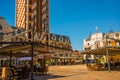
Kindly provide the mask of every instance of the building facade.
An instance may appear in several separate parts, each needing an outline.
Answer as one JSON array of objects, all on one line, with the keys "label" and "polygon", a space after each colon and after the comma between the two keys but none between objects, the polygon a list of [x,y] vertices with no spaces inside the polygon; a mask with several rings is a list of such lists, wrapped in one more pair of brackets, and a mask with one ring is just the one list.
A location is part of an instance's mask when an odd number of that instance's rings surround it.
[{"label": "building facade", "polygon": [[119,46],[120,46],[120,41],[119,43],[120,37],[119,38],[120,32],[109,32],[108,34],[100,33],[91,34],[88,39],[85,40],[84,38],[84,42],[83,49],[86,50],[91,50],[99,48],[104,47],[106,46],[106,37],[107,39],[107,43],[108,41],[107,46]]},{"label": "building facade", "polygon": [[[53,58],[52,61],[54,64],[65,64],[71,61],[72,57],[72,47],[71,42],[69,36],[65,36],[56,34],[50,34],[50,45],[53,46],[50,48],[50,52],[54,53],[53,57],[51,58]],[[57,47],[57,50],[56,48],[52,48],[55,47]]]},{"label": "building facade", "polygon": [[103,46],[106,46],[106,42],[107,41],[108,42],[107,46],[117,46],[119,47],[120,45],[120,40],[119,42],[120,38],[120,32],[111,32],[109,33],[104,36],[105,37],[103,38],[108,40],[105,41],[105,39],[104,42]]},{"label": "building facade", "polygon": [[[84,39],[83,46],[83,50],[87,51],[85,50],[91,50],[99,48],[104,46],[103,42],[104,40],[104,36],[105,34],[101,32],[98,32],[96,29],[96,33],[92,34],[87,38],[89,39]],[[88,55],[84,54],[84,61],[86,58],[93,59],[94,59],[94,55]]]},{"label": "building facade", "polygon": [[102,33],[95,33],[90,35],[89,38],[84,40],[84,44],[83,49],[85,50],[89,50],[98,48],[103,47],[103,42],[104,36],[105,34],[101,32]]},{"label": "building facade", "polygon": [[[3,17],[0,17],[0,42],[11,42],[11,40],[10,39],[6,39],[13,36],[13,32],[14,30],[6,21]],[[10,56],[0,55],[0,66],[6,65],[7,64],[6,61],[9,57]],[[8,46],[10,44],[0,44],[0,48]],[[0,53],[3,54],[3,53],[4,52]]]},{"label": "building facade", "polygon": [[75,50],[72,52],[72,63],[74,64],[78,64],[83,63],[83,54],[82,56],[81,51]]},{"label": "building facade", "polygon": [[[34,30],[34,40],[41,41],[42,43],[46,43],[48,44],[50,34],[48,33],[50,32],[49,25],[49,0],[16,0],[16,27],[21,28],[27,30],[35,29]],[[31,38],[31,32],[27,33],[26,32],[26,36],[28,39],[29,41]]]},{"label": "building facade", "polygon": [[[100,33],[96,32],[96,33],[90,35],[89,38],[84,40],[83,49],[84,51],[88,51],[92,50],[101,49],[107,46],[110,47],[120,47],[120,32],[111,32],[104,34],[106,33]],[[84,61],[87,57],[87,59],[93,59],[97,56],[89,54],[84,54]],[[108,56],[114,59],[114,60],[119,59],[120,59],[120,55],[113,55],[115,56],[112,55]],[[105,59],[106,59],[105,55],[104,58]]]},{"label": "building facade", "polygon": [[[120,47],[120,32],[111,32],[107,34],[104,36],[105,41],[104,39],[104,41],[103,46],[114,47],[117,49],[118,48]],[[120,53],[119,55],[120,52],[116,50],[115,49],[113,54],[109,56],[109,60],[111,61],[120,62]],[[119,50],[120,49],[118,49],[118,50]]]},{"label": "building facade", "polygon": [[52,34],[51,32],[50,37],[50,45],[53,46],[63,49],[63,50],[58,49],[58,51],[55,49],[56,50],[52,49],[50,52],[60,52],[64,51],[64,49],[68,50],[72,50],[71,42],[69,36],[65,36],[57,34]]},{"label": "building facade", "polygon": [[[10,37],[11,35],[12,37],[13,31],[13,30],[3,17],[0,17],[0,41],[4,41],[3,40]],[[6,44],[2,45],[0,46],[5,46]],[[8,40],[6,41],[10,41],[12,40]]]}]

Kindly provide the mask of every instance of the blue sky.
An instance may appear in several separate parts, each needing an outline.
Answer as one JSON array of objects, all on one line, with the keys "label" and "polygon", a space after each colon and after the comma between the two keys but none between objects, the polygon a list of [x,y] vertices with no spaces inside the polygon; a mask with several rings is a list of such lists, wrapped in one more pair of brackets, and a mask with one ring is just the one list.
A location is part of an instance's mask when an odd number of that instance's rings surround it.
[{"label": "blue sky", "polygon": [[[91,32],[94,33],[95,31],[95,27],[98,26],[99,32],[103,32],[107,33],[110,29],[110,28],[114,31],[120,31],[120,0],[50,0],[50,29],[51,33],[54,33],[69,36],[71,40],[73,49],[82,50],[83,40],[84,39],[85,39],[89,36]],[[0,16],[2,16],[7,20],[10,25],[14,25],[15,23],[15,0],[0,0],[1,5],[0,6]]]}]

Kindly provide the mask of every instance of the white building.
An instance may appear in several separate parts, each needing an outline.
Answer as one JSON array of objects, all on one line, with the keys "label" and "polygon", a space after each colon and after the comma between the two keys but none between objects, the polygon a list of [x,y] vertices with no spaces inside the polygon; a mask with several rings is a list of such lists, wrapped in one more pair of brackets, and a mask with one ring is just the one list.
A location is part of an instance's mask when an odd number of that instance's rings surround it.
[{"label": "white building", "polygon": [[[96,29],[96,33],[91,34],[88,39],[84,39],[83,45],[83,49],[84,51],[89,50],[91,50],[102,47],[104,46],[103,42],[104,40],[104,36],[105,34],[101,32],[97,32],[99,31]],[[89,56],[90,59],[94,59],[94,56],[92,55]],[[86,55],[84,55],[84,59],[86,59]]]},{"label": "white building", "polygon": [[83,46],[84,50],[90,50],[95,49],[101,47],[103,47],[103,45],[104,33],[100,32],[102,33],[95,33],[90,35],[88,39],[84,39],[84,45]]}]

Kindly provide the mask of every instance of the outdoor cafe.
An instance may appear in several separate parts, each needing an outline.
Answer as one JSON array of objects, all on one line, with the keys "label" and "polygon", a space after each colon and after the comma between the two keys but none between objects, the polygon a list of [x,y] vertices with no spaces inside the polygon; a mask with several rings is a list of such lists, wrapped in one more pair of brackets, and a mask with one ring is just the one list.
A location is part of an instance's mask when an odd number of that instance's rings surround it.
[{"label": "outdoor cafe", "polygon": [[120,70],[120,47],[112,46],[114,47],[110,46],[109,47],[105,47],[99,48],[92,50],[84,51],[81,53],[88,55],[94,55],[94,61],[91,61],[91,64],[89,59],[88,58],[87,67],[89,70],[108,70],[110,72],[112,70]]},{"label": "outdoor cafe", "polygon": [[[3,57],[3,61],[6,56],[7,60],[6,58],[7,62],[6,64],[6,61],[4,65],[2,62],[2,65],[0,67],[0,78],[3,79],[7,79],[12,80],[16,78],[17,78],[17,80],[25,79],[30,77],[32,76],[33,78],[34,73],[37,74],[41,75],[49,73],[48,72],[48,66],[45,65],[46,59],[46,55],[44,55],[42,54],[48,53],[48,49],[37,46],[39,45],[34,45],[34,51],[31,46],[32,45],[26,44],[14,44],[0,48],[0,57]],[[15,63],[13,60],[13,58],[19,59],[19,58],[23,57],[21,58],[26,57],[31,57],[31,61],[30,59],[29,62],[23,63],[19,63],[21,62]],[[36,66],[35,62],[36,63],[35,61],[37,60],[36,55],[40,55],[41,53],[43,56],[43,58],[38,58],[40,59],[39,62],[40,63],[42,63],[42,65],[37,66],[38,64]],[[35,59],[32,59],[33,58]]]}]

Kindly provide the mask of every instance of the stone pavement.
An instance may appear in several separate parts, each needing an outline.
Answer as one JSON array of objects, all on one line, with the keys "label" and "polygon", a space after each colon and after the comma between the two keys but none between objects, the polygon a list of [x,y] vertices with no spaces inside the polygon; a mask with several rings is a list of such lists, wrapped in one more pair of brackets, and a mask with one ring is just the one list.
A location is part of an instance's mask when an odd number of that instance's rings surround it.
[{"label": "stone pavement", "polygon": [[111,71],[110,73],[107,71],[88,71],[88,68],[87,70],[86,65],[71,65],[67,66],[50,66],[49,70],[49,74],[47,75],[35,76],[35,78],[33,79],[38,80],[120,80],[120,71]]}]

